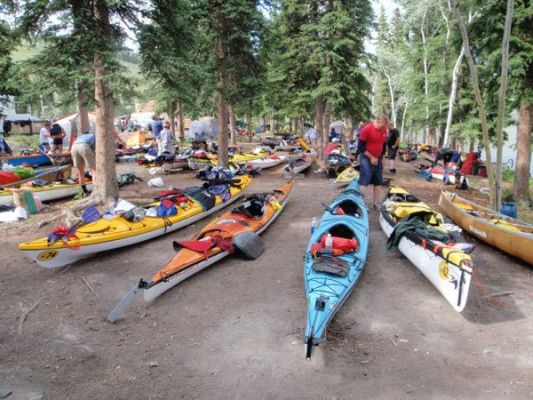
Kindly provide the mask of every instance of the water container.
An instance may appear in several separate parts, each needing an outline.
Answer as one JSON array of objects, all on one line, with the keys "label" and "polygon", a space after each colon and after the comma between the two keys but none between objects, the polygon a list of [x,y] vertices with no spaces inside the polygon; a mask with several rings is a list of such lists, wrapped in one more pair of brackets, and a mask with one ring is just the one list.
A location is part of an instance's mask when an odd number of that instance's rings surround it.
[{"label": "water container", "polygon": [[313,234],[315,232],[318,222],[316,217],[313,217],[313,219],[311,225],[311,234]]},{"label": "water container", "polygon": [[325,251],[329,254],[333,254],[333,241],[332,236],[329,232],[328,234],[325,242]]},{"label": "water container", "polygon": [[515,203],[509,202],[504,202],[500,210],[501,214],[517,219],[517,208]]}]

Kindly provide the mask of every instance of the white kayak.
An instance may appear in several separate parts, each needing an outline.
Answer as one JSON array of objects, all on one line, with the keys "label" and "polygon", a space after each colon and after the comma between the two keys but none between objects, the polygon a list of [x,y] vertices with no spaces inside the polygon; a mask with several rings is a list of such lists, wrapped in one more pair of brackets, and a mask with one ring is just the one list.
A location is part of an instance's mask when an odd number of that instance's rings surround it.
[{"label": "white kayak", "polygon": [[284,171],[288,173],[297,174],[302,173],[310,167],[314,160],[312,156],[308,154],[304,154],[296,159],[291,161],[285,166]]},{"label": "white kayak", "polygon": [[[38,198],[42,202],[46,202],[75,196],[81,188],[78,184],[69,184],[56,183],[39,187],[28,188],[27,190],[33,192],[34,196]],[[9,206],[14,205],[13,196],[13,192],[9,190],[0,190],[0,205],[4,205]]]},{"label": "white kayak", "polygon": [[[397,243],[398,250],[416,266],[457,312],[462,312],[467,302],[473,268],[473,263],[467,252],[473,249],[472,245],[465,243],[444,243],[428,239],[417,231],[411,229],[405,231]],[[442,215],[435,212],[429,207],[404,190],[393,186],[387,195],[380,212],[380,224],[387,237],[391,236],[395,228],[400,222],[407,221],[416,214],[421,218],[427,218],[426,227],[430,225],[441,231],[454,232],[458,235],[461,229],[453,224],[445,224]]]},{"label": "white kayak", "polygon": [[287,156],[281,156],[274,154],[265,158],[253,160],[245,161],[244,164],[246,168],[256,168],[265,169],[274,167],[286,161]]}]

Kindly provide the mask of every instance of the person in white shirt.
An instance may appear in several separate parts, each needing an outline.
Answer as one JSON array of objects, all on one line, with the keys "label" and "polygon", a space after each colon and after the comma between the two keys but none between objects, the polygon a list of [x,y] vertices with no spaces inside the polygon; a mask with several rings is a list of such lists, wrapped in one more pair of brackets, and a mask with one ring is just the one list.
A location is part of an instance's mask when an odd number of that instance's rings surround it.
[{"label": "person in white shirt", "polygon": [[305,136],[310,144],[315,144],[316,140],[316,130],[313,128],[309,128],[305,134]]},{"label": "person in white shirt", "polygon": [[40,131],[39,136],[39,146],[41,150],[47,152],[50,148],[50,140],[51,138],[49,130],[51,126],[50,122],[46,121]]},{"label": "person in white shirt", "polygon": [[161,143],[159,155],[163,153],[163,152],[167,152],[171,154],[175,154],[175,141],[174,134],[170,128],[170,122],[166,121],[164,124],[164,129],[160,133],[160,143]]}]

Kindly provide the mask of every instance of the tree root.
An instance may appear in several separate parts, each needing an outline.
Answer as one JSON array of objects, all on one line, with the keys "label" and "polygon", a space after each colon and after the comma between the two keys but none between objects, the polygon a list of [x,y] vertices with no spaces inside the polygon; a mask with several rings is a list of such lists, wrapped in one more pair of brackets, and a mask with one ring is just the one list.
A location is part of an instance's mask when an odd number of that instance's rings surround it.
[{"label": "tree root", "polygon": [[41,298],[28,309],[26,311],[22,306],[22,304],[18,304],[23,312],[20,317],[18,329],[18,333],[19,337],[22,333],[23,329],[23,324],[31,312],[35,310],[42,300],[42,298]]},{"label": "tree root", "polygon": [[71,207],[65,210],[64,214],[65,216],[65,223],[69,228],[75,225],[81,221],[81,217],[77,216],[76,214],[83,211],[88,207],[92,206],[96,206],[104,204],[108,204],[110,208],[114,208],[116,204],[116,199],[112,198],[105,198],[98,193],[93,193],[88,197],[79,201]]}]

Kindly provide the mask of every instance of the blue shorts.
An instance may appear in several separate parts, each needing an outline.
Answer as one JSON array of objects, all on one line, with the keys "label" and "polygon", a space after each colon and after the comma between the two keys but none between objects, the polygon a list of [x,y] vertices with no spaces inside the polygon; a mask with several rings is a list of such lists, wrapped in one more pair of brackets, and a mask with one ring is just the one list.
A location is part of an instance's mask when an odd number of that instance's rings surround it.
[{"label": "blue shorts", "polygon": [[378,157],[378,165],[376,166],[372,165],[369,158],[362,154],[360,157],[360,171],[359,183],[361,186],[376,185],[383,185],[383,176],[382,157]]}]

